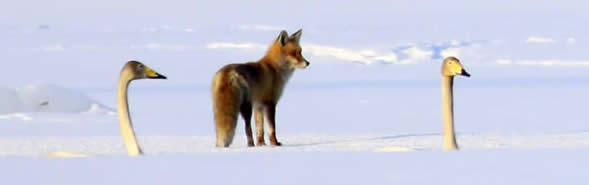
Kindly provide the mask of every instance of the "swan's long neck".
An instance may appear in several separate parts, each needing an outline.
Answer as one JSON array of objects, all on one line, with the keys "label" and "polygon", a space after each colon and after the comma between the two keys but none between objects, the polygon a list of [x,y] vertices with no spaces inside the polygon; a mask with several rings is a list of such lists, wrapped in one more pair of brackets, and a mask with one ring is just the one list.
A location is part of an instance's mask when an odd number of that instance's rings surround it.
[{"label": "swan's long neck", "polygon": [[443,142],[444,142],[443,146],[444,150],[457,150],[458,148],[455,137],[454,127],[453,108],[453,84],[454,76],[442,76],[442,89],[441,87],[442,95],[442,106],[443,128]]},{"label": "swan's long neck", "polygon": [[129,111],[127,97],[127,92],[129,84],[131,80],[125,73],[122,73],[120,79],[118,83],[118,103],[117,107],[118,113],[121,132],[122,137],[129,156],[134,156],[141,155],[142,153],[137,141],[132,124]]}]

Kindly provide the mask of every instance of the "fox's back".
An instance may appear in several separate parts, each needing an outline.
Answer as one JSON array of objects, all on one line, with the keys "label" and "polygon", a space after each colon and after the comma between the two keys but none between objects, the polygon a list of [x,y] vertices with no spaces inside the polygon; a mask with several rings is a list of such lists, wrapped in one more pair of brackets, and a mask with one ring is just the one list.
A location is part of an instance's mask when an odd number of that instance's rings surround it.
[{"label": "fox's back", "polygon": [[277,100],[281,94],[283,85],[282,82],[281,75],[276,73],[271,67],[260,62],[247,62],[249,63],[235,64],[229,64],[220,69],[216,74],[213,81],[213,88],[212,86],[213,93],[218,93],[226,88],[236,88],[244,94],[248,96],[248,98],[254,101]]}]

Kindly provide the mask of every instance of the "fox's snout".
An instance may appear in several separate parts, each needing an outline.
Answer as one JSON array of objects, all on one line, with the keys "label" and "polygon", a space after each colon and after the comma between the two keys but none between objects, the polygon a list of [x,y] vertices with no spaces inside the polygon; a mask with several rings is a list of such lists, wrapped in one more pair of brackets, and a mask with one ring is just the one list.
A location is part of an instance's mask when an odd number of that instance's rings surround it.
[{"label": "fox's snout", "polygon": [[294,59],[293,67],[295,68],[304,69],[310,65],[310,64],[311,63],[306,60],[305,59],[299,60]]},{"label": "fox's snout", "polygon": [[290,68],[296,69],[294,68],[303,69],[309,66],[311,64],[307,60],[300,56],[287,56],[286,60]]},{"label": "fox's snout", "polygon": [[304,66],[302,67],[305,68],[309,66],[310,64],[311,63],[305,60],[303,62]]},{"label": "fox's snout", "polygon": [[295,59],[295,67],[298,68],[304,69],[305,68],[309,66],[310,64],[310,62],[309,62],[302,56],[300,52],[299,52],[297,56],[296,54],[293,58]]}]

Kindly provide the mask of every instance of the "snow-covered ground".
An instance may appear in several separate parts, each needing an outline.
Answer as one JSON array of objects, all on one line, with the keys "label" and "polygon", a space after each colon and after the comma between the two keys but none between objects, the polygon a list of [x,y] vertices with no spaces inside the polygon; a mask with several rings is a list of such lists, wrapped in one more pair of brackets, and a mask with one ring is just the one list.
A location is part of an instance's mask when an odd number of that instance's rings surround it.
[{"label": "snow-covered ground", "polygon": [[[200,155],[210,153],[233,152],[241,153],[246,152],[385,152],[434,152],[441,151],[440,141],[442,137],[436,133],[425,133],[423,134],[357,135],[318,135],[309,134],[291,135],[285,134],[279,138],[286,144],[282,147],[268,147],[248,148],[245,139],[241,137],[235,140],[233,147],[226,149],[211,147],[211,143],[215,143],[214,136],[151,136],[139,137],[142,146],[147,155],[155,157],[165,155],[178,154],[189,155]],[[56,137],[28,136],[30,137],[4,137],[0,138],[3,150],[0,156],[7,157],[23,156],[38,157],[51,157],[61,153],[76,154],[93,157],[125,156],[126,152],[120,138],[116,136],[104,136],[68,137],[64,136]],[[548,134],[525,134],[509,135],[487,134],[462,134],[458,136],[462,150],[472,152],[490,150],[529,150],[546,151],[558,149],[567,150],[589,147],[588,132],[580,133]]]},{"label": "snow-covered ground", "polygon": [[[421,87],[388,87],[393,82],[337,86],[294,84],[288,88],[279,108],[278,125],[278,137],[285,146],[246,148],[243,123],[239,123],[238,135],[230,149],[219,149],[214,147],[213,125],[208,90],[204,88],[185,89],[172,87],[162,90],[131,86],[131,109],[140,143],[147,156],[137,158],[127,157],[120,136],[116,116],[111,114],[30,112],[20,113],[31,119],[0,118],[0,139],[3,180],[17,184],[250,184],[390,184],[394,183],[417,184],[552,184],[556,183],[583,184],[586,177],[585,168],[589,163],[586,157],[589,140],[583,108],[587,100],[571,98],[584,96],[589,89],[583,88],[467,87],[458,84],[456,103],[458,140],[462,150],[458,152],[445,152],[441,151],[439,89],[425,84]],[[115,91],[93,92],[88,96],[112,107],[115,103]],[[51,157],[66,154],[83,154],[84,158],[59,159]],[[558,111],[566,106],[579,108],[566,111]],[[493,98],[480,98],[481,94]],[[461,79],[456,82],[467,82]],[[561,96],[553,97],[560,92]]]},{"label": "snow-covered ground", "polygon": [[10,157],[0,159],[5,166],[3,172],[3,181],[13,184],[289,184],[420,184],[485,184],[585,184],[588,151],[584,149],[524,150],[515,150],[469,151],[457,152],[350,153],[346,152],[280,153],[210,153],[194,155],[177,154],[171,155],[150,156],[138,158],[116,157],[107,157],[64,159],[31,159]]},{"label": "snow-covered ground", "polygon": [[[586,54],[589,48],[587,3],[583,1],[545,2],[531,1],[394,1],[342,2],[302,0],[298,2],[222,1],[188,1],[180,0],[160,2],[119,1],[81,2],[70,0],[41,2],[12,2],[0,8],[0,114],[0,184],[535,184],[586,184],[589,147],[588,100],[589,58]],[[214,73],[224,64],[257,60],[282,28],[293,32],[303,27],[303,54],[311,63],[310,67],[295,73],[277,109],[277,134],[284,147],[246,147],[242,121],[239,122],[236,139],[230,149],[215,149],[209,86]],[[120,137],[116,112],[116,83],[121,66],[128,60],[138,60],[167,76],[168,80],[139,80],[131,84],[129,98],[134,126],[146,156],[134,158],[126,156]],[[455,104],[457,139],[462,150],[458,152],[441,152],[440,61],[450,55],[459,57],[472,77],[455,80]],[[61,154],[84,154],[84,158],[50,158]]]}]

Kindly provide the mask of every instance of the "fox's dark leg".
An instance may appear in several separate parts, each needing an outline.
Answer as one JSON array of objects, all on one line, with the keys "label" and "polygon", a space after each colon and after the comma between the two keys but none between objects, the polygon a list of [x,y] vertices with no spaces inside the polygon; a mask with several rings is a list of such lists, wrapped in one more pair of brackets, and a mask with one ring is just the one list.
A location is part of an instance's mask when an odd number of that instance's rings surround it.
[{"label": "fox's dark leg", "polygon": [[265,145],[264,134],[264,119],[263,112],[264,110],[263,106],[257,106],[255,109],[254,114],[255,118],[256,126],[257,146],[263,146]]},{"label": "fox's dark leg", "polygon": [[252,110],[252,106],[251,102],[247,101],[241,104],[240,111],[242,116],[245,122],[245,130],[247,137],[247,143],[249,147],[253,147],[254,146],[254,142],[253,140],[251,124]]},{"label": "fox's dark leg", "polygon": [[276,125],[275,119],[276,107],[276,103],[272,102],[270,103],[266,103],[265,115],[267,116],[268,124],[269,140],[270,138],[271,145],[276,146],[281,146],[282,144],[277,140],[276,135],[275,125]]}]

